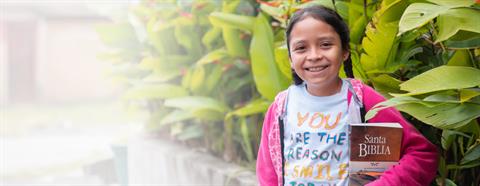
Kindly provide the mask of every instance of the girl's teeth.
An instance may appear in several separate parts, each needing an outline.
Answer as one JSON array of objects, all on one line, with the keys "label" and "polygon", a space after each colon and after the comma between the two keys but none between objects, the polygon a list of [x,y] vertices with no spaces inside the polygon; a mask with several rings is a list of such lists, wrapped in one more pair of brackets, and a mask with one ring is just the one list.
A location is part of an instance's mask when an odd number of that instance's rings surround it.
[{"label": "girl's teeth", "polygon": [[326,68],[327,67],[311,67],[313,68],[308,68],[308,72],[309,71],[315,72],[320,71]]}]

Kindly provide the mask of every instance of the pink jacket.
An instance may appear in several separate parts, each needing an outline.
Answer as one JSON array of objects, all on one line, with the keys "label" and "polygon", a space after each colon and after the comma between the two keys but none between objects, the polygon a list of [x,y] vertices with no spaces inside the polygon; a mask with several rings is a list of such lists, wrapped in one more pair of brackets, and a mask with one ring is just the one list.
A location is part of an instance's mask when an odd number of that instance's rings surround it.
[{"label": "pink jacket", "polygon": [[[405,185],[409,186],[424,185],[429,185],[436,175],[438,157],[436,147],[432,144],[410,124],[403,118],[399,111],[393,108],[388,108],[381,111],[373,118],[367,122],[399,122],[403,127],[403,136],[401,150],[401,158],[398,165],[393,166],[385,172],[380,178],[369,184],[369,186],[384,185]],[[283,91],[278,94],[266,113],[263,125],[261,140],[257,160],[257,168],[256,166],[258,180],[261,186],[271,186],[282,185],[283,180],[281,143],[279,123],[279,116],[284,113],[284,104],[287,97],[287,91]],[[370,87],[363,84],[357,80],[349,79],[358,99],[363,101],[366,111],[370,110],[374,105],[385,100],[382,96]],[[349,90],[348,97],[348,101],[351,101],[352,94]]]}]

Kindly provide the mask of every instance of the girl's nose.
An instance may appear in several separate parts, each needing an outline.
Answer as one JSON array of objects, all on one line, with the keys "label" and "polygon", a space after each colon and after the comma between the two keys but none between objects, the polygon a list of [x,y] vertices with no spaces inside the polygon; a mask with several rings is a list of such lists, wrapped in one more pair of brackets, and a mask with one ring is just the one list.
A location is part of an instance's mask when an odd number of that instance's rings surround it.
[{"label": "girl's nose", "polygon": [[309,52],[308,57],[307,55],[307,60],[315,62],[316,61],[320,60],[322,56],[321,52],[319,52],[321,51],[314,48],[312,48]]}]

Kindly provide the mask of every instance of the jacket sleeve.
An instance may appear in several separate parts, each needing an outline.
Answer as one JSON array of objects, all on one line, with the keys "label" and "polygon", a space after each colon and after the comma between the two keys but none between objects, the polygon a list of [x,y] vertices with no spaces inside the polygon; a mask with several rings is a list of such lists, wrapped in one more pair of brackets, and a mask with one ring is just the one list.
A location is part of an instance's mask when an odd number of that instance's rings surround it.
[{"label": "jacket sleeve", "polygon": [[274,112],[275,102],[269,108],[265,116],[263,124],[260,143],[258,153],[256,165],[256,172],[258,181],[260,186],[274,186],[278,185],[278,180],[276,172],[272,162],[268,145],[269,144],[268,139],[269,133],[272,126],[273,120],[275,119]]},{"label": "jacket sleeve", "polygon": [[[403,137],[401,145],[401,157],[398,165],[393,166],[382,174],[380,178],[369,184],[369,186],[392,185],[429,185],[436,175],[438,159],[438,155],[437,148],[431,143],[409,123],[403,118],[399,111],[394,108],[388,108],[381,111],[373,118],[368,122],[397,122],[401,124],[403,128]],[[385,100],[382,96],[370,87],[365,86],[363,90],[364,99],[364,103],[366,110],[370,110],[374,105]]]}]

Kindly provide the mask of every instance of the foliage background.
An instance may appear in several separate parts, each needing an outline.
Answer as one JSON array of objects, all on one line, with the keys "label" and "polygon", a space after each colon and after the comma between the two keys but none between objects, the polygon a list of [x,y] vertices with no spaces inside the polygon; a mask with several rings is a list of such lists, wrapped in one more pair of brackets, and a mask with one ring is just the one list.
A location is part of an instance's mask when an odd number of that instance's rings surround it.
[{"label": "foliage background", "polygon": [[269,1],[254,1],[150,0],[141,2],[131,7],[127,16],[114,18],[115,24],[101,25],[97,30],[105,43],[112,47],[112,52],[102,56],[114,62],[116,80],[130,87],[123,98],[132,105],[148,109],[152,115],[146,127],[152,132],[166,134],[172,138],[190,145],[203,146],[212,153],[254,170],[264,113],[278,92],[287,88],[292,81],[285,40],[284,31],[289,16],[297,9],[315,4],[319,4],[335,9],[349,24],[351,41],[350,45],[355,77],[372,86],[388,99],[367,114],[367,119],[383,108],[394,106],[432,142],[437,145],[441,153],[437,178],[433,185],[480,185],[480,161],[480,68],[480,5],[471,0],[359,0],[341,1],[337,0]]}]

